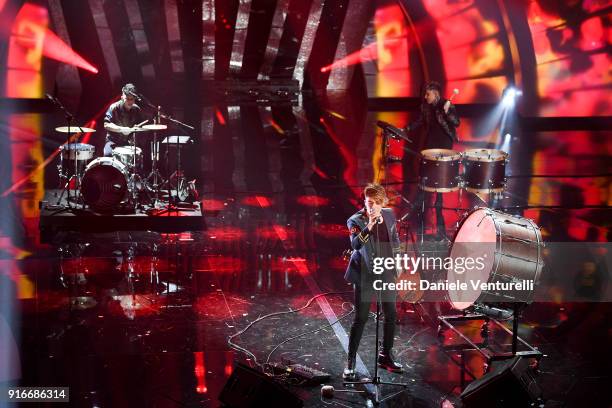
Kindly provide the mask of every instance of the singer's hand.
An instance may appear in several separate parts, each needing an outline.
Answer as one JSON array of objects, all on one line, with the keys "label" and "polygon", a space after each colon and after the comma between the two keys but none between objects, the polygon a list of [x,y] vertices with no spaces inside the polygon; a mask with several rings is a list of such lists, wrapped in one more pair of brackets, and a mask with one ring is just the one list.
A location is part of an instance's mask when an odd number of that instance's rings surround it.
[{"label": "singer's hand", "polygon": [[444,105],[443,108],[445,113],[448,113],[448,111],[451,105],[451,102],[447,100]]},{"label": "singer's hand", "polygon": [[368,225],[367,225],[369,230],[370,229],[376,224],[377,224],[379,219],[381,215],[380,212],[373,212],[368,214],[369,220]]}]

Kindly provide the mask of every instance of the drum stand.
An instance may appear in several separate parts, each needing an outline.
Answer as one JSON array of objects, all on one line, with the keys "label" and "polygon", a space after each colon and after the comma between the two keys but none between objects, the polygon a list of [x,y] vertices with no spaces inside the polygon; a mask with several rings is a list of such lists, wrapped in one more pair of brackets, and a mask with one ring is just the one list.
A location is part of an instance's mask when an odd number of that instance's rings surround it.
[{"label": "drum stand", "polygon": [[142,180],[141,176],[137,172],[137,167],[136,136],[137,132],[133,132],[133,139],[131,145],[133,150],[132,169],[130,177],[128,181],[128,190],[129,194],[128,199],[131,207],[135,210],[142,204],[138,202],[139,185],[142,186]]},{"label": "drum stand", "polygon": [[[78,169],[78,156],[79,152],[76,148],[74,151],[68,150],[69,154],[74,154],[74,173],[71,177],[64,173],[63,163],[60,157],[60,165],[58,166],[59,174],[59,182],[61,187],[62,179],[67,180],[61,188],[61,193],[55,205],[60,206],[63,196],[67,191],[67,199],[66,201],[69,209],[73,208],[71,204],[71,198],[74,199],[78,204],[82,196],[80,187],[81,178]],[[68,136],[66,141],[63,146],[68,146],[72,143],[76,143],[70,139],[72,139],[72,133],[68,131]],[[75,183],[74,187],[75,191],[73,198],[70,189],[70,182],[74,177]],[[71,124],[74,118],[71,114],[69,117],[67,113],[68,125],[69,130],[73,128]]]},{"label": "drum stand", "polygon": [[[515,356],[519,356],[539,360],[543,354],[518,336],[518,328],[521,309],[525,306],[521,302],[514,302],[512,312],[478,304],[473,306],[474,313],[465,312],[461,315],[447,316],[439,316],[438,337],[442,344],[441,349],[450,356],[452,362],[460,366],[461,370],[461,388],[465,388],[465,372],[474,379],[478,377],[465,367],[465,351],[475,351],[482,355],[485,361],[483,373],[486,374],[494,361],[506,360]],[[512,336],[512,352],[494,352],[489,349],[489,333],[491,324]],[[475,342],[462,333],[454,322],[483,321],[481,328],[482,342]],[[450,330],[465,342],[461,344],[443,345],[445,330]],[[512,331],[508,327],[494,317],[501,318],[512,313]],[[519,341],[527,350],[518,352]],[[460,360],[458,363],[453,356],[457,354],[459,350]]]},{"label": "drum stand", "polygon": [[[160,151],[160,146],[157,140],[157,130],[153,130],[153,141],[151,145],[151,152],[152,166],[150,174],[146,178],[147,185],[149,189],[153,190],[154,194],[153,206],[155,207],[159,199],[159,193],[161,187],[165,182],[162,176],[159,171],[158,166],[159,157]],[[158,125],[160,122],[160,115],[161,107],[158,105],[157,110],[153,123]]]}]

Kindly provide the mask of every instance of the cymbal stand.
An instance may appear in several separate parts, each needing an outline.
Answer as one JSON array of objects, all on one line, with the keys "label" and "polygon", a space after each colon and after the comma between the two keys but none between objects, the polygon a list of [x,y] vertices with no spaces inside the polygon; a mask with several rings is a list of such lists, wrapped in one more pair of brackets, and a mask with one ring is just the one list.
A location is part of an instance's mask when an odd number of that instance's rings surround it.
[{"label": "cymbal stand", "polygon": [[[160,187],[163,183],[163,178],[160,173],[158,167],[159,156],[160,152],[160,148],[159,144],[157,140],[157,130],[153,130],[153,141],[151,147],[152,163],[152,167],[151,171],[146,180],[147,184],[151,183],[150,186],[154,193],[154,207],[159,200]],[[157,112],[154,119],[154,124],[160,124],[160,118],[161,106],[157,106]]]},{"label": "cymbal stand", "polygon": [[[170,177],[157,187],[156,195],[163,184],[167,183],[169,194],[169,209],[174,204],[176,208],[181,201],[179,198],[179,186],[186,183],[183,176],[180,172],[180,150],[178,150],[180,145],[178,136],[176,141],[177,149],[177,188],[176,195],[173,196]],[[161,110],[161,106],[152,104],[143,94],[136,94],[137,99],[145,104],[148,108],[156,111],[156,115],[158,120],[162,119],[166,120],[183,128],[193,131],[195,128],[192,126],[180,121],[165,113]],[[149,177],[152,175],[156,178],[155,173],[152,173]]]},{"label": "cymbal stand", "polygon": [[142,185],[142,181],[139,174],[137,172],[137,151],[136,136],[138,132],[133,132],[132,142],[131,145],[133,150],[132,153],[132,166],[130,178],[128,182],[129,200],[130,204],[134,210],[140,206],[140,204],[138,201],[138,188],[139,184]]},{"label": "cymbal stand", "polygon": [[[70,181],[75,177],[75,190],[76,190],[74,199],[78,202],[80,195],[80,179],[78,169],[78,150],[74,148],[74,152],[69,151],[70,153],[74,153],[74,174],[69,177],[64,173],[63,163],[60,157],[59,174],[59,182],[61,186],[62,179],[67,179],[63,186],[61,193],[55,205],[59,206],[66,190],[68,195],[67,200],[68,208],[72,209],[71,201],[72,195],[70,191]],[[75,142],[73,141],[72,124],[75,118],[73,114],[69,111],[66,108],[57,98],[48,96],[52,103],[63,112],[68,125],[67,139],[63,146],[65,146]],[[78,128],[81,134],[82,130],[80,126],[73,126]]]},{"label": "cymbal stand", "polygon": [[[168,190],[169,194],[168,203],[169,203],[168,208],[169,209],[173,208],[178,209],[181,200],[179,195],[180,187],[186,185],[186,180],[182,171],[181,165],[180,148],[180,137],[176,136],[177,161],[176,178],[176,193],[174,196],[172,192],[171,175],[167,181],[168,183]],[[194,130],[194,127],[171,117],[171,116],[160,112],[160,117],[165,119],[180,126],[189,130]],[[167,162],[167,155],[166,160]]]}]

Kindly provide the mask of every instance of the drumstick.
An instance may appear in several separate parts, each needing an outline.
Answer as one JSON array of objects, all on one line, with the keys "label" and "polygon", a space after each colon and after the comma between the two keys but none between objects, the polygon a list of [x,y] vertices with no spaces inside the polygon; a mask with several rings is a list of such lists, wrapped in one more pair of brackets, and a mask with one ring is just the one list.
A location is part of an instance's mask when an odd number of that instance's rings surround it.
[{"label": "drumstick", "polygon": [[146,119],[148,120],[145,120],[142,122],[132,127],[136,128],[141,126],[148,122],[150,120]]}]

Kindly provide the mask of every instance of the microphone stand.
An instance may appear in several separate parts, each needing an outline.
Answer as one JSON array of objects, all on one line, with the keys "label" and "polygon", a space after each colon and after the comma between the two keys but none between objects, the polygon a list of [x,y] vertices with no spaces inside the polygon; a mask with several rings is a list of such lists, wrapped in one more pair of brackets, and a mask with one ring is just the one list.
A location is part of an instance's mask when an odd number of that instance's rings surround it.
[{"label": "microphone stand", "polygon": [[[383,402],[403,392],[405,388],[407,388],[408,384],[404,383],[389,382],[381,380],[378,374],[379,339],[379,332],[381,312],[381,306],[382,300],[380,291],[376,289],[376,318],[375,341],[375,354],[374,373],[373,378],[365,381],[343,381],[343,385],[372,384],[374,389],[374,398],[372,402],[373,406],[378,406]],[[394,392],[383,397],[380,388],[383,385],[387,385],[403,387],[403,389]],[[377,235],[377,254],[380,254],[380,244],[378,230],[380,223],[376,223]],[[356,390],[351,390],[347,392],[361,392]]]}]

